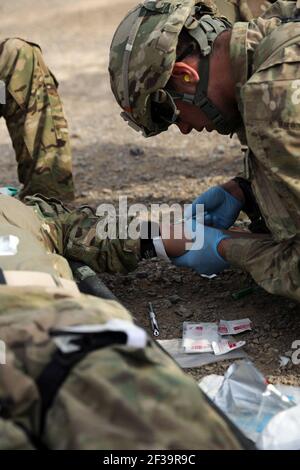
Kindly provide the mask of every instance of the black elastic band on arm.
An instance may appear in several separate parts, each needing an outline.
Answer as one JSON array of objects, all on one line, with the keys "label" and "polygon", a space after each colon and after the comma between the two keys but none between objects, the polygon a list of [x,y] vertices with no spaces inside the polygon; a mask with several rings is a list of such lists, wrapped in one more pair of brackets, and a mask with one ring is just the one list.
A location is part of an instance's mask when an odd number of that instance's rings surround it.
[{"label": "black elastic band on arm", "polygon": [[245,202],[242,211],[246,213],[249,218],[251,222],[249,228],[251,232],[256,233],[263,233],[267,234],[270,233],[263,216],[261,212],[255,197],[252,189],[251,182],[243,177],[236,177],[232,179],[238,184],[244,195]]}]

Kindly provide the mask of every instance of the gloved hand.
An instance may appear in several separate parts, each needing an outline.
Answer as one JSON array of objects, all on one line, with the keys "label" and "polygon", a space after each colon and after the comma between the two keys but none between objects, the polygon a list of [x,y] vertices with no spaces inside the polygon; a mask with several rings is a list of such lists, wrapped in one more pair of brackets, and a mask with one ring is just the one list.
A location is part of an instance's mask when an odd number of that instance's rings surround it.
[{"label": "gloved hand", "polygon": [[238,216],[243,204],[220,186],[216,186],[211,188],[195,199],[191,205],[185,210],[185,219],[191,218],[196,216],[196,204],[204,204],[204,223],[213,227],[226,229],[232,226],[238,217]]},{"label": "gloved hand", "polygon": [[[185,232],[193,233],[197,235],[193,239],[194,241],[190,250],[186,251],[182,256],[170,258],[171,262],[177,266],[186,267],[190,267],[200,274],[210,275],[218,273],[229,267],[229,263],[224,258],[219,255],[217,248],[222,239],[230,238],[230,236],[217,229],[208,226],[204,226],[196,221],[195,219],[190,219],[186,221],[186,224]],[[202,246],[203,236],[201,239],[204,230],[204,242]]]}]

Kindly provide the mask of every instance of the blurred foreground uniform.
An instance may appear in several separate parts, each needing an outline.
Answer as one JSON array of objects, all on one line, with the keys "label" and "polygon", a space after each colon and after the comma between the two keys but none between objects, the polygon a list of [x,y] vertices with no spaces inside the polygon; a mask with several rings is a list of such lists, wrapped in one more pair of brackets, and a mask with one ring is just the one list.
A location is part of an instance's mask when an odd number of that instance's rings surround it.
[{"label": "blurred foreground uniform", "polygon": [[6,86],[6,104],[0,104],[0,115],[4,117],[14,148],[18,165],[18,172],[19,180],[24,186],[20,196],[22,197],[29,194],[40,193],[50,197],[58,197],[63,200],[71,200],[74,196],[72,173],[72,164],[68,128],[64,114],[61,101],[57,91],[57,81],[45,64],[40,50],[38,46],[20,39],[14,38],[0,42],[0,79]]},{"label": "blurred foreground uniform", "polygon": [[[10,197],[0,196],[0,263],[1,269],[0,296],[0,339],[6,343],[6,365],[0,365],[0,449],[26,449],[44,446],[51,449],[237,449],[242,447],[239,435],[210,405],[194,381],[182,372],[168,356],[135,325],[128,311],[116,302],[80,294],[65,259],[58,255],[66,252],[86,259],[73,235],[81,227],[86,236],[85,249],[91,261],[92,253],[101,269],[110,265],[108,261],[101,262],[97,244],[88,242],[88,216],[77,213],[75,219],[57,203],[36,198],[29,199],[30,207]],[[4,236],[18,239],[17,252],[8,256],[9,246],[4,244]],[[62,329],[81,324],[81,332],[70,342],[70,333]],[[136,256],[127,250],[127,263],[134,263]],[[121,320],[117,327],[111,330],[111,321]]]}]

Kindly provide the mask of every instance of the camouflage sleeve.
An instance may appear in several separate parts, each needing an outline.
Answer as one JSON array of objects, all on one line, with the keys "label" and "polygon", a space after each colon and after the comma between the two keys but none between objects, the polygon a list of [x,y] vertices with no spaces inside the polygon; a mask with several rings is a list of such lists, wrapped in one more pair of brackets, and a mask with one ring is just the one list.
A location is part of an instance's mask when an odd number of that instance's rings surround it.
[{"label": "camouflage sleeve", "polygon": [[[249,21],[262,15],[271,5],[276,0],[226,0],[230,3],[234,4],[237,9],[237,16],[236,21]],[[220,0],[222,1],[224,2],[224,0]]]},{"label": "camouflage sleeve", "polygon": [[6,40],[0,44],[0,79],[6,84],[6,103],[1,106],[0,113],[5,118],[8,130],[15,150],[18,167],[18,175],[20,181],[24,186],[20,197],[38,192],[50,197],[58,197],[64,200],[72,200],[74,196],[71,155],[67,122],[65,118],[60,98],[57,91],[57,82],[45,64],[38,46],[20,39],[14,38]]},{"label": "camouflage sleeve", "polygon": [[[140,259],[140,240],[125,239],[121,239],[119,231],[119,226],[117,222],[115,233],[111,234],[106,228],[106,220],[105,216],[101,217],[96,215],[95,211],[89,206],[80,207],[72,211],[68,210],[63,204],[56,200],[38,196],[27,197],[24,202],[28,205],[33,207],[34,211],[42,222],[42,227],[43,233],[47,247],[59,254],[67,258],[85,263],[97,272],[124,273],[134,270],[137,266]],[[103,229],[101,232],[97,229],[100,223]],[[106,238],[103,234],[103,231],[107,233]]]},{"label": "camouflage sleeve", "polygon": [[252,239],[234,239],[228,240],[228,247],[226,250],[226,258],[233,265],[241,267],[251,274],[254,280],[269,293],[279,295],[285,296],[300,302],[300,270],[299,266],[300,252],[300,238],[296,238],[277,243],[272,238],[267,238],[262,240]]}]

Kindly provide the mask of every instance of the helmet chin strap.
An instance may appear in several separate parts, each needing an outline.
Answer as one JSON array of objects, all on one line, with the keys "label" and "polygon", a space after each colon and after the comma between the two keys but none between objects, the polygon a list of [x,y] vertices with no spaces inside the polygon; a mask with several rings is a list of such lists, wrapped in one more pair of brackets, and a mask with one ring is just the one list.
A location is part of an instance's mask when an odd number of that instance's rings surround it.
[{"label": "helmet chin strap", "polygon": [[198,70],[200,78],[194,95],[190,94],[186,94],[169,91],[174,99],[179,99],[199,107],[214,125],[215,129],[222,134],[230,134],[238,127],[238,120],[228,120],[218,108],[208,97],[209,70],[210,62],[210,55],[212,51],[213,44],[217,37],[223,32],[229,29],[230,25],[224,18],[215,18],[209,15],[204,15],[198,20],[193,17],[189,17],[185,25],[188,33],[198,44],[200,49],[201,57]]},{"label": "helmet chin strap", "polygon": [[205,56],[201,58],[199,69],[199,75],[200,79],[197,85],[195,96],[194,94],[193,104],[201,109],[204,114],[210,119],[214,125],[215,129],[221,134],[231,134],[236,126],[236,122],[228,121],[223,114],[215,104],[209,99],[207,95],[208,91],[209,73],[209,56]]}]

